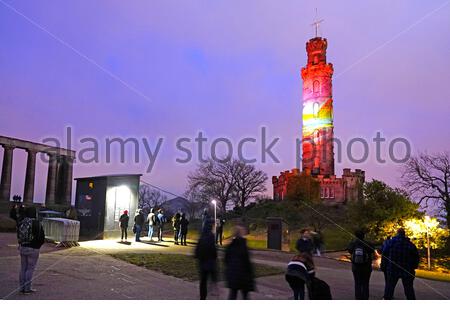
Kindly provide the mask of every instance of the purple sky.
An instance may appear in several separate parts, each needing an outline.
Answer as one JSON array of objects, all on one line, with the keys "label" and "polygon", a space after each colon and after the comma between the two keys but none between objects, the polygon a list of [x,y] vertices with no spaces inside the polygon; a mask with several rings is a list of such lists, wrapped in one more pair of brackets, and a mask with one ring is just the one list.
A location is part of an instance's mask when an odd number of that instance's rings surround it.
[{"label": "purple sky", "polygon": [[[194,137],[202,130],[208,138],[227,137],[236,143],[243,137],[259,137],[261,126],[267,126],[269,137],[281,137],[274,151],[282,163],[257,164],[271,176],[295,166],[295,139],[301,132],[301,83],[300,70],[306,60],[305,43],[313,34],[314,7],[318,7],[319,17],[325,19],[320,33],[328,39],[328,61],[333,63],[335,72],[333,84],[335,135],[344,142],[356,136],[371,140],[379,130],[389,141],[396,137],[404,137],[410,140],[414,150],[449,151],[450,121],[450,4],[443,6],[447,1],[338,1],[167,1],[4,1],[19,12],[6,6],[0,1],[0,134],[35,141],[48,137],[64,138],[64,126],[73,126],[75,140],[88,136],[100,139],[110,136],[148,138],[153,144],[158,136],[165,138],[152,173],[144,176],[145,180],[177,193],[184,193],[187,173],[195,167],[198,158],[185,165],[176,164],[175,157],[184,155],[175,149],[175,140],[181,136]],[[370,160],[360,164],[349,164],[347,160],[337,166],[337,175],[346,166],[365,169],[368,179],[377,178],[398,186],[399,166],[389,161],[382,165],[375,162],[375,147],[370,143]],[[74,177],[111,173],[144,172],[148,164],[145,158],[138,164],[119,164],[118,158],[108,165],[102,153],[99,165],[75,165]],[[12,193],[23,193],[25,152],[16,150]],[[35,200],[44,201],[46,168],[39,162]],[[256,154],[257,147],[249,147],[248,155]]]}]

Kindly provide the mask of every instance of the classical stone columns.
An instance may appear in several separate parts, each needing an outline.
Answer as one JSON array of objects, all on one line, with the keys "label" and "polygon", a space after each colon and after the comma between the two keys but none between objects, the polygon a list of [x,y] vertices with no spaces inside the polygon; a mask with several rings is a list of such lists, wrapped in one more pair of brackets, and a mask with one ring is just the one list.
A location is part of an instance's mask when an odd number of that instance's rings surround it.
[{"label": "classical stone columns", "polygon": [[37,151],[32,149],[28,149],[27,152],[28,153],[25,180],[23,201],[26,203],[33,203],[34,195],[35,174],[36,162],[36,155]]},{"label": "classical stone columns", "polygon": [[46,202],[47,205],[57,204],[70,205],[71,203],[72,188],[73,172],[73,158],[69,156],[65,156],[53,154],[49,154],[48,174],[47,179]]},{"label": "classical stone columns", "polygon": [[65,173],[64,182],[65,180],[64,193],[64,197],[63,202],[66,204],[70,205],[71,201],[72,191],[73,169],[73,158],[69,157],[65,156],[67,157],[64,157],[67,164],[66,169],[64,173]]},{"label": "classical stone columns", "polygon": [[16,148],[27,152],[27,159],[23,199],[24,202],[29,204],[34,203],[35,175],[36,173],[36,157],[38,153],[43,153],[47,154],[49,158],[47,180],[45,204],[56,208],[60,206],[70,206],[71,202],[73,171],[73,164],[75,157],[75,151],[9,137],[0,136],[0,146],[4,147],[3,164],[1,169],[0,192],[0,202],[10,202],[13,159],[13,152]]},{"label": "classical stone columns", "polygon": [[57,165],[58,163],[57,155],[55,154],[49,154],[49,158],[47,180],[46,196],[45,203],[46,205],[50,205],[55,204],[56,186]]},{"label": "classical stone columns", "polygon": [[0,189],[0,200],[10,201],[12,170],[13,154],[14,146],[7,145],[3,145],[4,151],[2,170],[1,176]]}]

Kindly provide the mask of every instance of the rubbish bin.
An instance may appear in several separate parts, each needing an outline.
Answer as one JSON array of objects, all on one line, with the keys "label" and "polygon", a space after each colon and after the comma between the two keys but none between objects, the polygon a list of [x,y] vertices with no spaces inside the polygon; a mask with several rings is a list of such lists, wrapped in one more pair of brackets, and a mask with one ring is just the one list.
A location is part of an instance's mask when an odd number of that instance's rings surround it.
[{"label": "rubbish bin", "polygon": [[269,217],[266,219],[267,225],[267,248],[272,249],[286,251],[290,251],[290,241],[288,225],[286,221],[279,217]]}]

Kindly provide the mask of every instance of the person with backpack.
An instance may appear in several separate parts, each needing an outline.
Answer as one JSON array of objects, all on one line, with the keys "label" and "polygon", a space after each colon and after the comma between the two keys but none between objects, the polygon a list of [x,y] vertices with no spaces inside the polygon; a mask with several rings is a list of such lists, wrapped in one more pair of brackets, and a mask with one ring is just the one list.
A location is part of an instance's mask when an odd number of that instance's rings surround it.
[{"label": "person with backpack", "polygon": [[172,225],[174,233],[174,244],[176,245],[180,244],[178,242],[178,240],[180,229],[181,214],[178,211],[172,218]]},{"label": "person with backpack", "polygon": [[136,242],[140,242],[141,241],[140,239],[142,228],[144,224],[144,217],[142,213],[141,214],[141,209],[137,209],[136,212],[136,214],[134,220],[135,225],[134,223],[135,240]]},{"label": "person with backpack", "polygon": [[292,290],[293,290],[294,300],[305,300],[305,284],[308,289],[308,292],[311,300],[311,293],[310,286],[313,278],[315,274],[315,270],[314,266],[313,257],[311,253],[311,247],[309,241],[301,241],[297,243],[297,249],[299,253],[292,258],[288,265],[286,273],[285,278]]},{"label": "person with backpack", "polygon": [[36,209],[32,207],[27,207],[25,210],[23,219],[18,221],[17,230],[17,235],[21,260],[21,268],[19,278],[20,288],[20,292],[24,294],[29,294],[35,292],[36,290],[32,288],[32,284],[33,274],[36,267],[39,256],[41,246],[45,243],[45,236],[43,228],[36,215]]},{"label": "person with backpack", "polygon": [[186,217],[184,213],[182,213],[180,223],[180,233],[179,238],[181,246],[182,245],[187,246],[187,242],[186,242],[188,230],[189,221]]},{"label": "person with backpack", "polygon": [[154,212],[152,207],[150,210],[150,212],[147,217],[148,229],[148,237],[150,241],[153,241],[153,238],[154,226],[156,226],[156,216]]},{"label": "person with backpack", "polygon": [[122,243],[125,237],[125,241],[127,241],[127,233],[129,221],[128,210],[124,210],[123,214],[121,215],[119,219],[119,223],[121,230],[121,241]]},{"label": "person with backpack", "polygon": [[372,271],[372,262],[374,257],[375,251],[372,245],[364,240],[365,236],[364,232],[358,229],[355,233],[356,239],[351,242],[348,246],[348,251],[351,255],[352,271],[354,279],[355,295],[355,299],[360,300],[369,300],[369,287],[370,279]]},{"label": "person with backpack", "polygon": [[215,238],[212,232],[213,224],[206,221],[196,247],[194,257],[198,260],[198,264],[200,276],[200,299],[204,301],[207,297],[207,289],[208,279],[210,278],[214,285],[216,284],[217,280],[217,249],[215,245]]},{"label": "person with backpack", "polygon": [[390,240],[383,249],[382,255],[386,258],[386,271],[387,281],[385,289],[384,298],[386,300],[391,300],[394,294],[395,288],[399,279],[402,279],[405,295],[408,300],[416,300],[413,283],[415,278],[415,269],[418,268],[420,260],[419,254],[416,246],[406,237],[404,228],[400,228],[397,232],[397,235]]},{"label": "person with backpack", "polygon": [[157,225],[158,241],[164,241],[163,238],[164,223],[166,222],[166,218],[161,208],[158,210],[157,219]]}]

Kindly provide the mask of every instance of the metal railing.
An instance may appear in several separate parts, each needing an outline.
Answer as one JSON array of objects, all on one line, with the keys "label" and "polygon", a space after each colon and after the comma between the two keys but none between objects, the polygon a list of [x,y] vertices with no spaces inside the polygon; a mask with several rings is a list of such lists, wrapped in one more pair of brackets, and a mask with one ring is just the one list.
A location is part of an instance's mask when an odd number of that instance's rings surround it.
[{"label": "metal railing", "polygon": [[46,239],[48,239],[56,242],[59,244],[56,246],[77,246],[79,239],[80,223],[79,221],[61,218],[43,218],[42,223],[44,230]]}]

